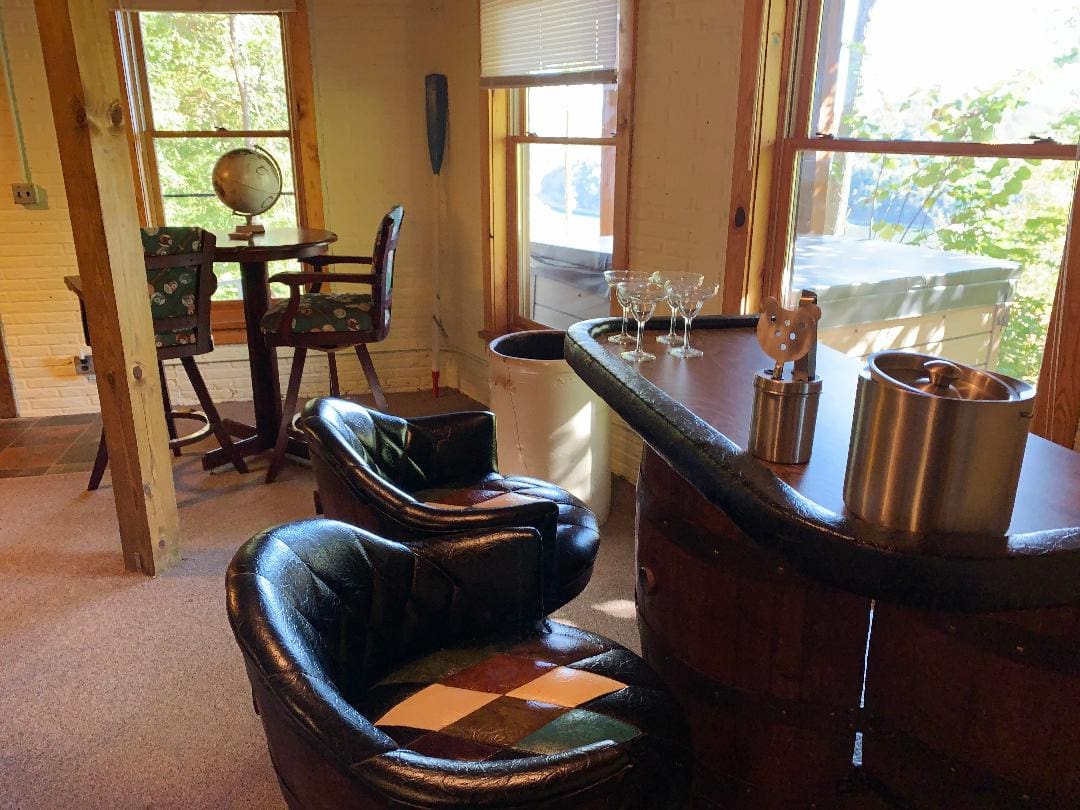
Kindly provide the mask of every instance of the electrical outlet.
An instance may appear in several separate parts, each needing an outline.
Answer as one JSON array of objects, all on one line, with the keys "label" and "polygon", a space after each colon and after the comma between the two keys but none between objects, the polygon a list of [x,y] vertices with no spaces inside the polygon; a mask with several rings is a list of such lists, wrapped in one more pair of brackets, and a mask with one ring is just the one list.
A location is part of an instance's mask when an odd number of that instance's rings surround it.
[{"label": "electrical outlet", "polygon": [[29,206],[39,204],[39,188],[34,183],[13,183],[11,186],[12,189],[13,199],[16,204]]},{"label": "electrical outlet", "polygon": [[94,361],[91,354],[74,356],[74,366],[77,375],[95,375]]}]

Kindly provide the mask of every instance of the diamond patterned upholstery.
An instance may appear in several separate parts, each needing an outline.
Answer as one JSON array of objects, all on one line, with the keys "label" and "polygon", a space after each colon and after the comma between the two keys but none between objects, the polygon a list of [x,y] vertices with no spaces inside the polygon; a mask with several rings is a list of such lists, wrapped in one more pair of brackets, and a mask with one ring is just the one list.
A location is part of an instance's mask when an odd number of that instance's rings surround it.
[{"label": "diamond patterned upholstery", "polygon": [[[442,650],[388,675],[359,701],[371,700],[375,725],[406,748],[442,758],[478,761],[560,753],[609,740],[620,743],[635,739],[642,732],[635,726],[589,707],[592,701],[631,687],[620,680],[578,669],[574,665],[611,648],[610,642],[552,622],[529,640]],[[398,702],[387,709],[383,705],[387,692]]]}]

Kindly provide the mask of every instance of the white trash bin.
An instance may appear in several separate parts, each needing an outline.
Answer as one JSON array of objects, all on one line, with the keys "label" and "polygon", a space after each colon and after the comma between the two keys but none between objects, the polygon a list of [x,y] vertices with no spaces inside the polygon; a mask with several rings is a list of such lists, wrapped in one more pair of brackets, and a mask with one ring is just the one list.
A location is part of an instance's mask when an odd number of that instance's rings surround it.
[{"label": "white trash bin", "polygon": [[565,332],[557,330],[538,330],[513,333],[493,340],[488,348],[490,394],[490,407],[496,416],[499,470],[504,474],[520,474],[551,482],[567,490],[585,502],[601,524],[605,521],[610,509],[610,422],[608,408],[572,370],[564,359],[563,348]]}]

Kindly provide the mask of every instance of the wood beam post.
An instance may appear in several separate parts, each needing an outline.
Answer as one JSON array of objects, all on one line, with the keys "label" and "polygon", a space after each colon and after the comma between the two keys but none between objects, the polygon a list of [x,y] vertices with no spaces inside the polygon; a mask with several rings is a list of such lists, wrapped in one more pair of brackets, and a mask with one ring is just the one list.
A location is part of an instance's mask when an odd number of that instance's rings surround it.
[{"label": "wood beam post", "polygon": [[35,0],[36,11],[77,257],[97,371],[97,382],[107,443],[125,567],[151,576],[180,561],[178,517],[157,366],[157,358],[138,229],[139,221],[126,130],[127,108],[119,85],[113,47],[112,16],[116,0]]},{"label": "wood beam post", "polygon": [[1075,446],[1080,420],[1080,378],[1077,361],[1080,356],[1080,245],[1077,235],[1080,224],[1080,180],[1074,184],[1070,224],[1067,233],[1062,266],[1057,285],[1037,390],[1032,432],[1058,444],[1071,448]]}]

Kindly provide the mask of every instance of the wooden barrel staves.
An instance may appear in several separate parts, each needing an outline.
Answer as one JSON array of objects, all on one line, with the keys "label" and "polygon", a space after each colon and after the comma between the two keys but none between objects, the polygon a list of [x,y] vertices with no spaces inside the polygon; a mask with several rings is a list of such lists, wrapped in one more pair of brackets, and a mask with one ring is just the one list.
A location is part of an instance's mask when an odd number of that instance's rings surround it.
[{"label": "wooden barrel staves", "polygon": [[679,697],[693,729],[699,793],[720,806],[808,806],[836,795],[838,785],[850,776],[860,700],[869,609],[868,599],[823,587],[792,572],[780,557],[749,541],[718,508],[709,503],[647,446],[643,455],[637,493],[638,610],[644,656]]},{"label": "wooden barrel staves", "polygon": [[1080,807],[1080,608],[1071,607],[976,615],[929,612],[879,604],[875,612],[867,681],[867,713],[863,760],[866,771],[903,800],[916,806],[985,807]]}]

